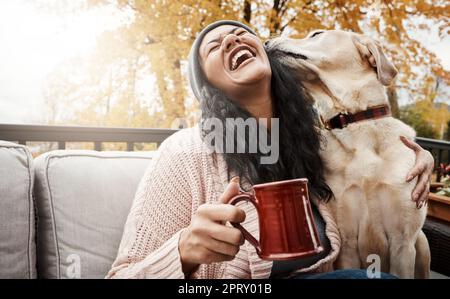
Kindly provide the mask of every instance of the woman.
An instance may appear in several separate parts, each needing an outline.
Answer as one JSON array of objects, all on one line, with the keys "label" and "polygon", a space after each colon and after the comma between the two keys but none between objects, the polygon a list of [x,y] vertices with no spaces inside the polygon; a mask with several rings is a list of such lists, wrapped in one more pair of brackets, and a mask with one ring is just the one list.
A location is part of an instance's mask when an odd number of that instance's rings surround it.
[{"label": "woman", "polygon": [[[321,273],[330,272],[339,251],[340,240],[337,228],[325,203],[333,196],[323,178],[323,168],[319,155],[320,141],[315,126],[314,112],[289,74],[267,56],[260,40],[249,27],[234,21],[219,21],[208,26],[200,33],[192,47],[189,59],[189,79],[194,93],[200,101],[203,119],[216,118],[223,120],[236,117],[263,119],[279,118],[279,158],[275,164],[260,164],[261,152],[236,154],[211,152],[204,139],[209,132],[206,126],[197,126],[179,131],[164,141],[141,181],[126,224],[118,255],[107,278],[253,278],[285,277],[294,273]],[[252,234],[257,234],[257,215],[250,205],[236,206],[226,204],[231,198],[239,193],[239,188],[248,189],[252,184],[307,176],[310,183],[310,191],[314,204],[314,213],[321,239],[326,249],[322,255],[287,263],[264,261],[258,257],[254,248],[244,240],[241,231],[225,223],[230,222],[242,223]],[[417,152],[417,162],[411,173],[412,177],[421,175],[412,197],[419,202],[425,201],[427,193],[427,184],[433,165],[433,158],[415,143],[404,141]],[[363,273],[356,271],[347,273],[340,271],[331,272],[327,277],[355,277]],[[239,142],[248,145],[250,138],[235,138],[235,149]],[[271,123],[267,122],[267,130],[271,131]]]}]

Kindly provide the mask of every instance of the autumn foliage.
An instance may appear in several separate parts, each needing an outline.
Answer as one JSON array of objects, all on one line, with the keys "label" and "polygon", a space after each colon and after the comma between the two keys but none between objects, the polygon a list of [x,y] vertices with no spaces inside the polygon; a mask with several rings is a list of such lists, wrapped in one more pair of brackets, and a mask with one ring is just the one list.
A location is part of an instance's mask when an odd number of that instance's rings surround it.
[{"label": "autumn foliage", "polygon": [[[85,4],[73,8],[76,12],[114,5],[124,18],[116,29],[102,33],[97,39],[97,46],[88,57],[79,57],[61,64],[46,81],[46,100],[50,112],[49,122],[54,123],[60,122],[87,125],[142,127],[169,127],[176,118],[189,117],[193,120],[197,115],[198,106],[188,88],[186,72],[186,58],[191,45],[197,34],[207,24],[220,19],[234,19],[249,24],[264,39],[277,35],[286,34],[296,37],[303,37],[311,30],[319,28],[331,29],[336,28],[367,34],[381,41],[399,71],[398,81],[388,90],[391,106],[398,117],[398,97],[407,97],[410,109],[416,109],[437,133],[436,137],[442,137],[450,116],[447,110],[433,118],[435,103],[448,87],[450,76],[435,55],[413,36],[417,32],[427,32],[433,28],[438,28],[440,37],[448,35],[450,7],[443,1],[408,0],[380,1],[352,1],[336,0],[332,1],[268,0],[217,0],[213,1],[173,0],[146,0],[124,1],[88,0]],[[438,81],[441,89],[435,89]]]}]

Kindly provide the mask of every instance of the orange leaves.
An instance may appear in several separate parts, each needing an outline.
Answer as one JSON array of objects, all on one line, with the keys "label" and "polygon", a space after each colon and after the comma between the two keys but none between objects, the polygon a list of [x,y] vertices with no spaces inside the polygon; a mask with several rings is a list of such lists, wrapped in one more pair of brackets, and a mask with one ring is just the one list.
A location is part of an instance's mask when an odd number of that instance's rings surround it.
[{"label": "orange leaves", "polygon": [[[397,86],[407,91],[407,96],[414,99],[428,99],[431,94],[427,88],[426,77],[435,82],[437,78],[442,78],[443,83],[450,84],[450,73],[443,69],[441,62],[420,42],[412,38],[410,33],[420,30],[426,31],[438,25],[441,38],[449,34],[448,19],[450,15],[450,9],[443,0],[368,0],[346,0],[324,1],[290,0],[147,0],[119,0],[115,2],[119,9],[131,11],[127,25],[119,27],[98,39],[95,67],[97,79],[80,87],[72,83],[70,79],[65,80],[66,88],[61,88],[60,98],[71,98],[80,93],[78,89],[89,90],[82,97],[97,99],[103,91],[96,82],[111,81],[114,87],[122,82],[133,82],[126,73],[108,71],[114,66],[129,70],[136,67],[141,74],[143,69],[148,69],[147,75],[155,76],[153,100],[158,106],[151,116],[144,107],[139,108],[136,104],[130,104],[137,116],[136,122],[144,125],[146,117],[156,119],[155,126],[167,126],[175,118],[193,115],[197,109],[196,102],[189,97],[187,80],[182,69],[191,45],[197,34],[203,27],[214,21],[221,19],[232,19],[242,21],[248,24],[264,38],[286,32],[293,37],[304,37],[309,31],[320,28],[330,29],[339,28],[367,34],[383,42],[390,57],[400,71]],[[126,94],[115,88],[111,88],[111,99],[120,98],[125,102],[120,102],[121,108],[127,107],[126,102],[139,97],[135,88],[130,87]],[[91,8],[103,5],[111,5],[111,1],[101,0],[90,0]],[[95,103],[87,108],[95,121]],[[438,128],[442,121],[433,125]],[[137,61],[146,61],[132,66]],[[133,121],[123,118],[124,122]]]}]

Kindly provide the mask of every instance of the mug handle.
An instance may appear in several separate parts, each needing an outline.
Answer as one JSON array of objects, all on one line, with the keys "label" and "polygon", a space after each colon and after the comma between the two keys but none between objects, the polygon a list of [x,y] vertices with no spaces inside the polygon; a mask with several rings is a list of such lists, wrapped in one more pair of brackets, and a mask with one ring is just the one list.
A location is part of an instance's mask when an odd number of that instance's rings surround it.
[{"label": "mug handle", "polygon": [[[244,237],[249,243],[255,247],[258,254],[260,253],[261,249],[259,241],[252,235],[241,225],[237,223],[230,222],[233,226],[241,231]],[[232,205],[236,205],[239,202],[243,201],[247,201],[251,202],[257,209],[257,203],[255,199],[254,195],[247,193],[243,193],[233,197],[228,203]]]}]

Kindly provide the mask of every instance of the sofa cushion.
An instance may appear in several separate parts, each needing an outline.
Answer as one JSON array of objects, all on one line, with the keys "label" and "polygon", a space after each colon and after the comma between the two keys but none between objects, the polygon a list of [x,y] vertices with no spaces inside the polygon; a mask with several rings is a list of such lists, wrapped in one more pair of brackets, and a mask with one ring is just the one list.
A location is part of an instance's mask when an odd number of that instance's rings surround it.
[{"label": "sofa cushion", "polygon": [[0,278],[36,278],[36,272],[35,217],[32,194],[33,186],[32,163],[32,158],[27,148],[24,146],[4,141],[0,141]]},{"label": "sofa cushion", "polygon": [[38,231],[38,278],[104,278],[116,256],[122,235],[124,226],[137,186],[147,167],[153,154],[152,152],[102,152],[78,150],[49,151],[35,159],[35,193],[39,216]]}]

